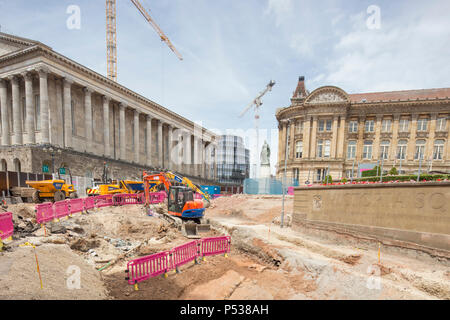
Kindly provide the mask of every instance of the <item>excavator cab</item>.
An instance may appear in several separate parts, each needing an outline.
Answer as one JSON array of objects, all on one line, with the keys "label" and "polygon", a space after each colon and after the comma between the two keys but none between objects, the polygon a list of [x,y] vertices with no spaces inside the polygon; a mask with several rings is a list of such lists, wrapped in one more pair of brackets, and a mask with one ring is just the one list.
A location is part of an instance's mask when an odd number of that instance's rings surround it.
[{"label": "excavator cab", "polygon": [[194,200],[193,192],[190,188],[183,186],[170,186],[169,190],[168,199],[168,210],[169,214],[184,218],[196,218],[201,219],[204,213],[203,202]]}]

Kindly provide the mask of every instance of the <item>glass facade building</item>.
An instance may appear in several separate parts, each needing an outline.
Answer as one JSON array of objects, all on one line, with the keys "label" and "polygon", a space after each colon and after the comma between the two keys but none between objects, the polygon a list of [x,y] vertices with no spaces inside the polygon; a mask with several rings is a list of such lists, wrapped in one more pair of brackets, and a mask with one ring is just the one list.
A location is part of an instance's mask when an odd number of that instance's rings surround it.
[{"label": "glass facade building", "polygon": [[219,140],[217,150],[217,179],[219,183],[237,185],[243,185],[243,180],[249,177],[250,165],[250,150],[245,148],[242,137],[230,135],[222,135]]}]

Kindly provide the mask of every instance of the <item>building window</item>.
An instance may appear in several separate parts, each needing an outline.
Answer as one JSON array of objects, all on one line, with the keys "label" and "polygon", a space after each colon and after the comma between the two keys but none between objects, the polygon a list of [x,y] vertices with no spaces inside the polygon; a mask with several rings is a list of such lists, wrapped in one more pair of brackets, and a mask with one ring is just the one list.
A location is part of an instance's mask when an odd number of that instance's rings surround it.
[{"label": "building window", "polygon": [[390,119],[386,119],[382,121],[382,132],[391,132],[391,127],[392,121]]},{"label": "building window", "polygon": [[323,132],[324,130],[325,121],[323,120],[319,120],[318,123],[318,130],[319,132]]},{"label": "building window", "polygon": [[326,131],[331,131],[332,129],[332,120],[326,120]]},{"label": "building window", "polygon": [[293,174],[294,179],[297,181],[299,180],[299,168],[294,168],[293,171],[294,171]]},{"label": "building window", "polygon": [[445,144],[444,140],[436,140],[434,144],[433,157],[434,160],[442,160],[443,158],[444,142]]},{"label": "building window", "polygon": [[364,141],[363,154],[363,159],[372,159],[372,141]]},{"label": "building window", "polygon": [[414,159],[416,160],[425,158],[424,157],[424,153],[426,141],[424,140],[417,140],[416,143],[416,150]]},{"label": "building window", "polygon": [[367,120],[365,123],[365,132],[373,132],[374,130],[374,120]]},{"label": "building window", "polygon": [[402,160],[404,160],[406,157],[407,141],[405,140],[399,140],[397,148],[397,159]]},{"label": "building window", "polygon": [[326,173],[326,169],[317,169],[316,172],[316,182],[320,182],[324,180],[325,178]]},{"label": "building window", "polygon": [[347,151],[347,158],[350,159],[354,159],[356,156],[356,141],[350,141],[348,142]]},{"label": "building window", "polygon": [[296,158],[302,158],[302,156],[303,146],[302,141],[297,141],[296,144]]},{"label": "building window", "polygon": [[409,120],[407,119],[401,119],[399,122],[399,132],[408,132],[409,130]]},{"label": "building window", "polygon": [[35,124],[36,130],[40,130],[41,128],[41,121],[40,104],[40,97],[39,95],[35,95]]},{"label": "building window", "polygon": [[422,118],[423,119],[418,119],[417,122],[417,131],[427,131],[427,129],[428,119]]},{"label": "building window", "polygon": [[380,149],[381,159],[387,160],[388,158],[389,152],[389,148],[390,142],[388,141],[382,141],[380,145]]},{"label": "building window", "polygon": [[436,131],[444,131],[446,130],[446,126],[447,118],[438,118],[436,124]]},{"label": "building window", "polygon": [[357,131],[358,126],[358,122],[356,121],[350,121],[349,124],[349,133],[356,133]]},{"label": "building window", "polygon": [[317,150],[317,157],[319,158],[326,157],[330,157],[330,140],[324,140],[320,139],[319,141],[318,139]]}]

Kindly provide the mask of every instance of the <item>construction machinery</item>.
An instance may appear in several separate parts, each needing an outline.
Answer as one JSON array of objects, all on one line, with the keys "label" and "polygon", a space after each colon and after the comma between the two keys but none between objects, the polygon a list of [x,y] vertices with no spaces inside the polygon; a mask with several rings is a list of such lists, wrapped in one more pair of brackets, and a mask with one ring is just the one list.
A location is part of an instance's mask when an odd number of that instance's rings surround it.
[{"label": "construction machinery", "polygon": [[[148,174],[144,170],[143,178],[144,182],[145,202],[146,206],[150,205],[150,191],[164,188],[167,193],[167,214],[162,212],[162,217],[170,222],[174,223],[181,231],[183,235],[189,238],[199,238],[199,233],[210,231],[210,226],[204,217],[205,207],[203,200],[198,199],[194,199],[194,191],[200,193],[209,205],[210,201],[209,195],[205,193],[197,186],[191,182],[188,178],[169,172],[162,172],[154,174]],[[174,184],[185,184],[183,185],[171,185]]]},{"label": "construction machinery", "polygon": [[37,181],[25,181],[25,183],[36,190],[33,192],[32,199],[34,203],[39,203],[45,200],[56,201],[61,201],[67,198],[77,198],[78,196],[76,191],[72,183],[72,176],[69,169],[70,183],[69,185],[61,178],[58,169],[58,179],[47,180]]},{"label": "construction machinery", "polygon": [[121,194],[125,193],[129,194],[138,193],[142,193],[144,190],[144,185],[142,181],[124,180],[120,180],[118,181],[114,181],[111,183],[101,183],[92,188],[86,189],[86,194],[89,196],[105,195],[112,194]]},{"label": "construction machinery", "polygon": [[[117,81],[117,41],[116,18],[116,0],[106,0],[106,33],[107,55],[107,76],[114,81]],[[176,49],[171,42],[158,25],[151,17],[148,12],[138,0],[130,0],[139,11],[159,35],[161,40],[165,42],[169,48],[173,51],[180,60],[183,60],[182,56]]]}]

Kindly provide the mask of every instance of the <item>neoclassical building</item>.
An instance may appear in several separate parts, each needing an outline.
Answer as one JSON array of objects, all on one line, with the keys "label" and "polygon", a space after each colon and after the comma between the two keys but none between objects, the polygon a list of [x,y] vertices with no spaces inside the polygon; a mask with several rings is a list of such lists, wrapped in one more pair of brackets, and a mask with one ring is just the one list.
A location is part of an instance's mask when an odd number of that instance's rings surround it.
[{"label": "neoclassical building", "polygon": [[215,152],[217,137],[210,131],[90,69],[58,53],[42,43],[0,32],[0,139],[1,145],[0,152],[1,170],[31,172],[40,173],[45,164],[58,167],[62,165],[69,167],[74,175],[101,177],[103,162],[107,162],[114,178],[138,177],[144,169],[166,168],[194,178],[215,179]]},{"label": "neoclassical building", "polygon": [[281,178],[284,174],[285,162],[287,152],[286,177],[297,179],[301,185],[306,181],[319,182],[329,172],[333,179],[349,178],[353,172],[355,177],[363,170],[378,165],[383,167],[383,171],[388,171],[394,166],[403,173],[417,173],[420,167],[422,173],[431,171],[450,172],[450,142],[449,138],[450,88],[348,94],[340,88],[332,86],[323,86],[309,93],[305,88],[304,77],[300,77],[289,107],[277,109],[276,116],[279,126],[279,141],[277,177]]}]

